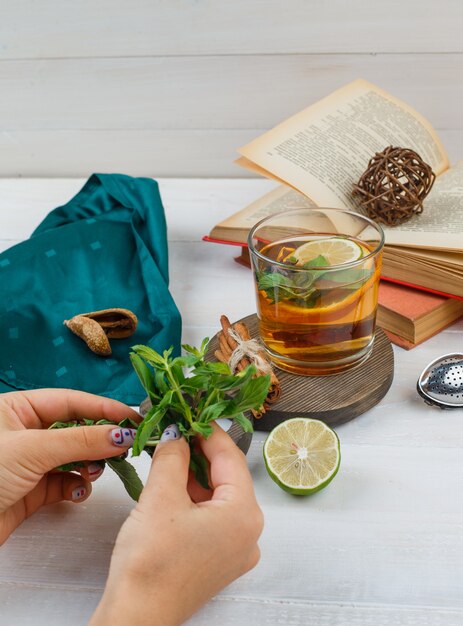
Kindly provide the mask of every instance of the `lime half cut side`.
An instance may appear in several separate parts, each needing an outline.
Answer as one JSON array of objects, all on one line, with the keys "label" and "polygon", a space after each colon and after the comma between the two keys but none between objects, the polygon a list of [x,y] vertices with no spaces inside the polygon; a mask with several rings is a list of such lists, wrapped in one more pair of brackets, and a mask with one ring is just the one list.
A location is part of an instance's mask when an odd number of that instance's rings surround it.
[{"label": "lime half cut side", "polygon": [[339,469],[340,461],[340,444],[337,434],[323,422],[311,418],[297,417],[283,422],[272,430],[265,442],[263,452],[265,463],[270,476],[283,490],[296,495],[309,495],[325,487],[334,477]]},{"label": "lime half cut side", "polygon": [[359,260],[363,255],[363,249],[360,245],[353,241],[344,237],[336,237],[331,237],[318,239],[307,242],[295,249],[291,256],[295,258],[297,265],[302,265],[313,260],[319,256],[324,256],[330,265],[341,265]]}]

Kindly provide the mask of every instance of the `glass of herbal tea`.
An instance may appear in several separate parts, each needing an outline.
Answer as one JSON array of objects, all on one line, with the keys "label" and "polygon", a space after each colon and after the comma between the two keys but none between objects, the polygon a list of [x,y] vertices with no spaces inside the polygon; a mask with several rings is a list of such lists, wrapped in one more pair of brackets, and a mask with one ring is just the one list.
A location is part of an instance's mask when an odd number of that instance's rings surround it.
[{"label": "glass of herbal tea", "polygon": [[294,373],[306,375],[325,375],[339,372],[363,362],[369,355],[373,345],[378,292],[384,236],[381,227],[362,215],[339,209],[305,208],[291,210],[270,216],[257,223],[250,232],[248,241],[256,289],[260,336],[273,363],[280,368]]}]

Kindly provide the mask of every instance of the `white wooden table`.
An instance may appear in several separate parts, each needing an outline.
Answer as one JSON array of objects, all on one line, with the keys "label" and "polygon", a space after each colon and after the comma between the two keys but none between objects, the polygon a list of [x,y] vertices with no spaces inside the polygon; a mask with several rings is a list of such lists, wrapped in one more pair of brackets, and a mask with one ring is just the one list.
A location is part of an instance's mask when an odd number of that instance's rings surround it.
[{"label": "white wooden table", "polygon": [[[191,625],[255,625],[380,626],[384,625],[455,626],[463,624],[463,412],[445,412],[426,406],[415,393],[415,381],[425,364],[441,354],[463,348],[463,322],[458,323],[409,353],[395,347],[396,366],[393,386],[379,406],[338,429],[342,451],[341,471],[328,488],[309,498],[295,498],[281,491],[267,475],[262,459],[263,433],[255,434],[248,457],[259,501],[267,521],[261,541],[262,559],[258,567],[226,589],[190,621]],[[79,626],[86,623],[102,593],[114,538],[132,505],[117,479],[108,470],[95,486],[91,499],[82,506],[62,505],[46,508],[22,525],[0,551],[0,626]],[[233,248],[205,243],[200,239],[215,223],[273,187],[273,182],[262,180],[160,180],[169,226],[171,289],[184,320],[183,341],[194,344],[217,331],[219,315],[224,312],[233,320],[255,311],[250,271],[233,262]],[[67,201],[83,184],[83,180],[5,180],[0,180],[0,251],[27,237],[49,210]],[[148,460],[136,460],[140,472],[146,474]]]}]

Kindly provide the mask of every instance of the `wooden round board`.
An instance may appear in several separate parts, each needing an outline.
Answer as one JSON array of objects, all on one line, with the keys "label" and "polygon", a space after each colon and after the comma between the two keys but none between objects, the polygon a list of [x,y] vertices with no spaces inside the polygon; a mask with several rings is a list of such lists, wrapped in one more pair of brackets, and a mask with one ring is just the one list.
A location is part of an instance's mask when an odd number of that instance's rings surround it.
[{"label": "wooden round board", "polygon": [[[322,420],[331,426],[342,424],[365,412],[374,406],[384,397],[392,383],[394,370],[394,358],[391,343],[382,330],[377,328],[372,352],[365,362],[345,372],[327,376],[299,376],[279,369],[275,370],[281,383],[282,391],[280,399],[259,419],[254,421],[255,430],[269,431],[284,420],[297,416],[304,416]],[[258,317],[254,314],[238,320],[246,324],[252,337],[258,339]],[[210,341],[207,357],[215,360],[214,352],[218,347],[217,335]]]}]

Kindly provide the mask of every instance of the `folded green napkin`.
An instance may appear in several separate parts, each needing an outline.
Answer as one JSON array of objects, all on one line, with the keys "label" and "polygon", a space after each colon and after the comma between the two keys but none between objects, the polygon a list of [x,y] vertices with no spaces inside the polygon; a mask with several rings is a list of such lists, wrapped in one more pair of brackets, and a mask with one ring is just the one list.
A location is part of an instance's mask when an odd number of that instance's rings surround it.
[{"label": "folded green napkin", "polygon": [[[173,345],[178,355],[180,347],[181,325],[180,315],[168,288],[168,257],[165,217],[157,183],[150,179],[125,176],[94,174],[70,202],[52,211],[37,228],[30,239],[11,248],[0,254],[0,392],[47,387],[64,387],[78,389],[118,399],[129,404],[138,404],[145,395],[130,364],[129,353],[131,345],[142,343],[161,351]],[[63,321],[79,314],[108,308],[128,308],[137,315],[139,322],[136,333],[129,338],[110,340],[113,353],[110,357],[97,356],[76,336],[63,325]]]}]

